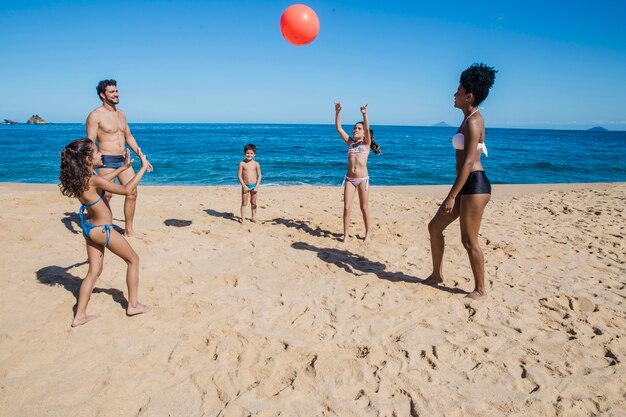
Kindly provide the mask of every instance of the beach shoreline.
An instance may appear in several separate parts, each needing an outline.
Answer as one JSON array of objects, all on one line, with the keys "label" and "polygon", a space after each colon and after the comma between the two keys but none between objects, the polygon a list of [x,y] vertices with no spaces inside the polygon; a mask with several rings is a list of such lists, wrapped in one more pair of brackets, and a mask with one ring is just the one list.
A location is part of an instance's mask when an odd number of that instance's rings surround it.
[{"label": "beach shoreline", "polygon": [[[150,314],[126,318],[125,262],[105,251],[104,269],[90,302],[88,311],[101,317],[77,329],[70,328],[76,291],[87,270],[85,244],[77,219],[78,201],[62,196],[55,184],[0,183],[1,287],[5,302],[0,306],[0,416],[30,415],[173,416],[377,415],[516,416],[539,415],[622,415],[626,407],[624,276],[626,272],[626,183],[494,185],[479,237],[484,253],[488,300],[480,303],[463,298],[474,284],[457,222],[446,231],[445,286],[433,287],[419,284],[431,272],[427,224],[451,186],[371,186],[370,195],[373,231],[371,244],[363,243],[363,223],[356,204],[352,217],[353,240],[341,244],[342,188],[317,186],[272,186],[259,189],[258,223],[239,224],[240,186],[140,186],[135,225],[141,237],[128,239],[140,258],[140,299],[155,308]],[[116,227],[123,229],[122,196],[115,196],[111,202]]]}]

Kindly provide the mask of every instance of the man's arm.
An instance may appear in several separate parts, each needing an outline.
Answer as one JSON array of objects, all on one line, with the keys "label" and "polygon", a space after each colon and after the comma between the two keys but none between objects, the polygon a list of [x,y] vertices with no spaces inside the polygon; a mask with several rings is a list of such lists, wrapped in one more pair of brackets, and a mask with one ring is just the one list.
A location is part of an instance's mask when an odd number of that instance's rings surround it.
[{"label": "man's arm", "polygon": [[125,131],[125,139],[126,143],[131,150],[136,154],[141,157],[141,150],[137,143],[128,126],[127,124],[127,127]]},{"label": "man's arm", "polygon": [[86,121],[86,133],[87,137],[95,143],[97,139],[98,127],[98,123],[99,125],[98,119],[95,113],[91,112],[88,117]]},{"label": "man's arm", "polygon": [[[131,150],[138,156],[141,157],[143,154],[140,147],[139,147],[137,142],[132,134],[127,121],[125,114],[122,112],[124,118],[125,126],[124,134],[126,143]],[[148,172],[152,172],[153,168],[151,164],[148,161],[147,170]]]},{"label": "man's arm", "polygon": [[[124,134],[126,143],[131,150],[136,154],[141,157],[141,150],[132,134],[127,121],[125,114],[122,112],[122,114],[124,118],[125,127]],[[120,111],[121,113],[121,110],[117,110]]]}]

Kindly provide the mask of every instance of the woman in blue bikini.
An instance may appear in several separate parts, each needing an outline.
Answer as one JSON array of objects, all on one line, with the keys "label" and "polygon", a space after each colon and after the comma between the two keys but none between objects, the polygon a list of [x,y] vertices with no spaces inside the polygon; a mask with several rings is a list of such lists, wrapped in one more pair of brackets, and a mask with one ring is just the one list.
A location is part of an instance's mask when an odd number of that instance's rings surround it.
[{"label": "woman in blue bikini", "polygon": [[443,232],[456,218],[460,218],[461,240],[468,254],[475,282],[475,288],[467,297],[478,300],[486,297],[487,293],[484,284],[484,256],[478,242],[478,235],[484,210],[491,197],[491,185],[480,162],[483,152],[487,157],[487,149],[485,143],[485,128],[484,121],[478,107],[486,98],[494,82],[496,70],[483,64],[474,64],[461,73],[460,83],[454,97],[454,106],[463,112],[464,119],[457,133],[452,137],[452,144],[456,151],[456,179],[448,195],[431,221],[428,226],[431,245],[433,269],[432,273],[423,283],[437,285],[443,283],[442,264],[445,244]]},{"label": "woman in blue bikini", "polygon": [[135,189],[149,165],[145,156],[141,155],[141,168],[128,184],[120,185],[110,181],[120,173],[130,167],[132,162],[126,151],[124,165],[112,172],[101,176],[95,173],[94,169],[102,165],[102,155],[90,139],[85,138],[73,141],[65,147],[61,154],[60,185],[61,193],[69,197],[76,197],[82,203],[79,214],[83,233],[85,238],[89,265],[89,270],[80,287],[75,317],[72,322],[72,328],[86,323],[98,317],[86,313],[87,305],[96,282],[102,271],[105,246],[127,263],[128,306],[126,312],[130,316],[148,312],[150,307],[138,302],[138,287],[139,257],[122,235],[112,228],[112,214],[107,202],[101,198],[105,191],[115,194],[130,195]]},{"label": "woman in blue bikini", "polygon": [[347,145],[348,161],[348,169],[344,179],[344,195],[343,228],[344,233],[343,242],[349,241],[349,233],[350,219],[354,197],[358,190],[359,200],[365,226],[365,237],[364,239],[367,243],[370,239],[370,216],[368,204],[368,197],[369,179],[367,167],[367,161],[372,145],[372,141],[367,113],[367,104],[360,108],[363,118],[363,122],[357,122],[353,128],[352,137],[347,134],[342,128],[340,119],[341,103],[335,102],[335,123],[336,129],[340,136]]}]

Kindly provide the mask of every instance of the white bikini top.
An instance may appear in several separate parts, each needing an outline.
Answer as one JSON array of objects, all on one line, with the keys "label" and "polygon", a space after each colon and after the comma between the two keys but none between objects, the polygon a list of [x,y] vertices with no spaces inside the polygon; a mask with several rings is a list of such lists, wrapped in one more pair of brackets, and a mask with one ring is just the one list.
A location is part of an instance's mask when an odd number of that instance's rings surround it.
[{"label": "white bikini top", "polygon": [[[464,150],[464,135],[459,132],[452,137],[452,144],[455,149],[460,150]],[[485,143],[477,143],[477,149],[483,153],[488,157],[488,152]],[[461,125],[460,129],[461,131],[466,121],[474,114],[479,110],[477,108],[469,115],[464,119]]]}]

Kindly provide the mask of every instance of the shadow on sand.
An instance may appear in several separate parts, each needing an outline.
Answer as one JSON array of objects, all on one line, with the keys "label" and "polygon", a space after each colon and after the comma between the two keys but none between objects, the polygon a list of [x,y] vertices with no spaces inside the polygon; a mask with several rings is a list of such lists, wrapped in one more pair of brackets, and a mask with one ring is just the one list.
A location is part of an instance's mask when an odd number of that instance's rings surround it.
[{"label": "shadow on sand", "polygon": [[281,225],[285,226],[289,228],[294,228],[298,230],[302,230],[312,236],[319,237],[333,238],[334,239],[340,241],[344,234],[338,233],[334,233],[330,231],[322,229],[319,226],[314,229],[306,222],[301,220],[288,219],[280,218],[276,218],[270,221],[266,221],[263,223],[269,223],[273,225]]},{"label": "shadow on sand", "polygon": [[[318,258],[326,262],[331,263],[348,272],[358,276],[368,273],[375,273],[379,278],[395,282],[422,283],[424,279],[407,275],[401,272],[392,272],[386,271],[386,265],[379,262],[372,261],[362,256],[354,254],[346,250],[330,248],[320,248],[304,242],[296,242],[291,245],[294,249],[301,250],[308,250],[317,253]],[[440,286],[435,286],[424,284],[439,290],[455,294],[467,294],[467,292],[457,288],[451,288]]]},{"label": "shadow on sand", "polygon": [[[77,303],[79,289],[82,282],[82,279],[67,272],[71,269],[88,263],[88,261],[83,262],[74,264],[67,267],[55,266],[49,266],[39,269],[36,273],[37,280],[43,284],[51,286],[61,286],[74,295]],[[103,289],[94,286],[93,293],[104,293],[110,295],[114,301],[120,305],[125,311],[128,306],[128,302],[122,291],[114,288]],[[75,314],[76,302],[72,308]]]},{"label": "shadow on sand", "polygon": [[74,234],[79,234],[81,229],[80,219],[78,213],[70,212],[65,212],[64,215],[65,217],[62,218],[61,221],[68,230]]},{"label": "shadow on sand", "polygon": [[203,210],[208,214],[212,216],[226,219],[231,220],[236,222],[240,222],[240,218],[235,216],[234,213],[231,213],[221,212],[211,209],[210,209]]},{"label": "shadow on sand", "polygon": [[168,220],[167,218],[164,222],[165,226],[178,227],[186,227],[192,225],[192,220],[169,219]]}]

